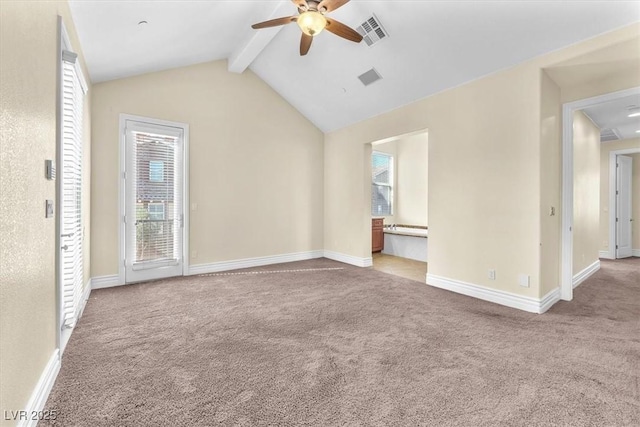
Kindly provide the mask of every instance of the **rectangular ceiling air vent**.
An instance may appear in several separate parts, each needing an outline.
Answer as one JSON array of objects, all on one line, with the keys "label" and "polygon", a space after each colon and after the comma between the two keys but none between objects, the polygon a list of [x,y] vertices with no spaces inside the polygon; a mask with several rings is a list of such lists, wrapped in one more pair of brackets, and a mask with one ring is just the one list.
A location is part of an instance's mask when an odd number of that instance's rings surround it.
[{"label": "rectangular ceiling air vent", "polygon": [[601,142],[615,141],[621,139],[619,133],[614,129],[602,129],[601,132]]},{"label": "rectangular ceiling air vent", "polygon": [[358,33],[362,35],[365,42],[368,46],[371,46],[383,39],[388,37],[388,34],[381,24],[377,17],[373,13],[372,16],[369,18],[359,26],[357,28]]},{"label": "rectangular ceiling air vent", "polygon": [[381,79],[383,77],[374,69],[376,68],[372,68],[359,76],[358,77],[362,83],[366,86],[367,86]]}]

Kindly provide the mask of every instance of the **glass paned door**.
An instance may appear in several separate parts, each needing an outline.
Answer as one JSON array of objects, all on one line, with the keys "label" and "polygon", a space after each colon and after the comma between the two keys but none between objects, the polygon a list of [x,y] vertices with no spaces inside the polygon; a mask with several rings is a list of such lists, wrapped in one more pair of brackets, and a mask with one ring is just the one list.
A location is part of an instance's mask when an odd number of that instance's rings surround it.
[{"label": "glass paned door", "polygon": [[125,182],[125,279],[126,283],[182,275],[183,267],[183,187],[184,131],[180,128],[128,120],[126,124]]}]

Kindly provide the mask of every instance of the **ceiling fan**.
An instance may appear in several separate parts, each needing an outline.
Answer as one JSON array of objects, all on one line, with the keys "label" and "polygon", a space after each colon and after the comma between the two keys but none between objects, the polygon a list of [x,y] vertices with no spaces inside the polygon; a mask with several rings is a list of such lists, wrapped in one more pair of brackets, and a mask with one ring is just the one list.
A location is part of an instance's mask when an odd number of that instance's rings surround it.
[{"label": "ceiling fan", "polygon": [[318,34],[324,29],[338,36],[354,42],[359,43],[363,38],[360,34],[351,28],[331,18],[324,16],[331,12],[346,4],[350,0],[291,0],[298,7],[299,15],[287,17],[277,18],[252,25],[252,28],[259,29],[284,25],[295,21],[303,32],[300,47],[300,55],[303,56],[307,54],[309,50],[314,36]]}]

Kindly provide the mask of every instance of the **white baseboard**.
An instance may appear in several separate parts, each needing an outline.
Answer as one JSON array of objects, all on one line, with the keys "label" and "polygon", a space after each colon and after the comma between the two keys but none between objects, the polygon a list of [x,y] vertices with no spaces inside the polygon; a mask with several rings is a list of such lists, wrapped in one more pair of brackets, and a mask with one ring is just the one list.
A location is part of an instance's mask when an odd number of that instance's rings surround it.
[{"label": "white baseboard", "polygon": [[352,265],[360,267],[372,267],[373,263],[372,257],[358,257],[328,250],[324,250],[324,257],[330,259]]},{"label": "white baseboard", "polygon": [[23,419],[18,421],[17,427],[29,427],[36,426],[39,417],[33,415],[43,410],[51,390],[54,384],[60,369],[60,354],[57,348],[51,356],[41,375],[35,388],[24,410],[26,413],[26,418],[36,418],[34,419]]},{"label": "white baseboard", "polygon": [[609,252],[608,250],[606,251],[599,251],[599,258],[604,259],[615,259],[611,257]]},{"label": "white baseboard", "polygon": [[[77,324],[78,320],[82,317],[84,310],[90,296],[92,288],[92,279],[90,278],[85,285],[84,288],[83,294],[81,298],[76,321],[75,324]],[[65,328],[62,330],[60,338],[60,357],[61,357],[72,334],[75,326],[69,329]]]},{"label": "white baseboard", "polygon": [[640,257],[640,249],[632,249],[632,256],[636,257]]},{"label": "white baseboard", "polygon": [[123,285],[123,283],[120,283],[118,275],[112,275],[93,277],[91,280],[91,289],[98,289],[111,287]]},{"label": "white baseboard", "polygon": [[278,255],[252,258],[224,261],[205,264],[190,265],[188,273],[190,275],[206,274],[224,271],[248,268],[281,263],[300,261],[323,257],[323,250],[311,251]]},{"label": "white baseboard", "polygon": [[600,269],[600,262],[601,261],[597,260],[575,275],[573,277],[573,288],[575,288],[583,282]]},{"label": "white baseboard", "polygon": [[80,308],[78,318],[81,318],[89,298],[90,298],[90,294],[92,289],[93,280],[94,279],[90,278],[85,285],[84,291],[81,300],[80,304]]},{"label": "white baseboard", "polygon": [[514,294],[509,292],[492,289],[482,286],[456,280],[430,274],[427,274],[427,284],[432,286],[451,291],[483,300],[518,309],[533,313],[541,314],[548,310],[554,304],[560,299],[560,289],[556,288],[540,299]]}]

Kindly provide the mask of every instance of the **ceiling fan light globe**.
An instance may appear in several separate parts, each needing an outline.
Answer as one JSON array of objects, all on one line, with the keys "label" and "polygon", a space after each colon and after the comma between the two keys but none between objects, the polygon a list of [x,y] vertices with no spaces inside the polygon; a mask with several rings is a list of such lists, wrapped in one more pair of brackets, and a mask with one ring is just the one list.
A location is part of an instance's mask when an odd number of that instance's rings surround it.
[{"label": "ceiling fan light globe", "polygon": [[314,36],[318,34],[326,27],[327,23],[326,18],[320,13],[316,11],[307,11],[300,14],[297,20],[297,24],[304,33],[310,36]]}]

